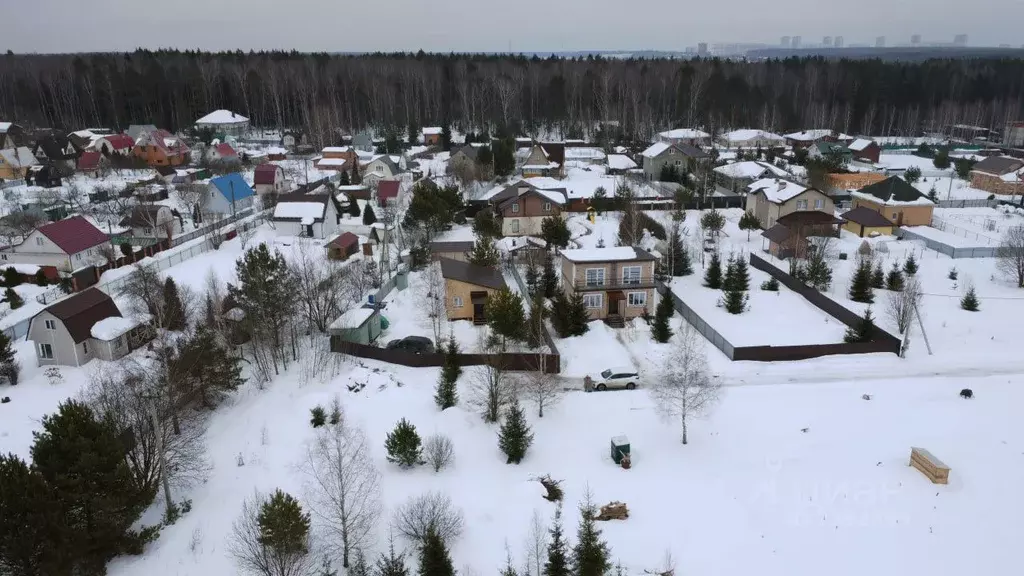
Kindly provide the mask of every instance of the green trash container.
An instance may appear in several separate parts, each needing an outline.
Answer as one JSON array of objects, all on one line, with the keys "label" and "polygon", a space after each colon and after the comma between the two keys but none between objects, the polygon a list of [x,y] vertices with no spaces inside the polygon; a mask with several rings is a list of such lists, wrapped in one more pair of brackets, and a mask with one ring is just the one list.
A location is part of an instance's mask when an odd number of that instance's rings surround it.
[{"label": "green trash container", "polygon": [[616,465],[621,464],[623,457],[630,455],[630,446],[628,438],[622,435],[611,438],[611,456]]},{"label": "green trash container", "polygon": [[389,322],[387,318],[381,315],[380,318],[380,325],[381,331],[385,331],[387,330],[389,326]]}]

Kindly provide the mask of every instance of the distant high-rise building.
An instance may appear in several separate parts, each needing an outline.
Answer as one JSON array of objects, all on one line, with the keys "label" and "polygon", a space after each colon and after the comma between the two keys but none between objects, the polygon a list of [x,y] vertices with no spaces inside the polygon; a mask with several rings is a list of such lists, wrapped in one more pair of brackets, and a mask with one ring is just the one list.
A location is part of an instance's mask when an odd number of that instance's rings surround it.
[{"label": "distant high-rise building", "polygon": [[919,46],[921,43],[921,35],[919,34],[915,34],[911,36],[911,40],[910,41],[912,46]]},{"label": "distant high-rise building", "polygon": [[875,47],[877,48],[881,48],[885,47],[886,43],[886,40],[885,36],[878,36],[877,38],[876,36]]},{"label": "distant high-rise building", "polygon": [[793,36],[791,39],[791,48],[795,49],[799,49],[801,44],[801,36]]},{"label": "distant high-rise building", "polygon": [[780,46],[782,48],[789,48],[790,46],[790,36],[783,36],[781,37]]},{"label": "distant high-rise building", "polygon": [[844,40],[843,36],[836,36],[834,40],[834,47],[838,48],[842,48],[844,45]]},{"label": "distant high-rise building", "polygon": [[832,45],[832,37],[830,36],[824,36],[823,39],[822,43],[824,47],[831,47]]},{"label": "distant high-rise building", "polygon": [[708,56],[708,43],[703,43],[698,43],[697,52],[699,56]]},{"label": "distant high-rise building", "polygon": [[965,34],[959,34],[954,36],[954,45],[961,46],[967,46],[968,36]]}]

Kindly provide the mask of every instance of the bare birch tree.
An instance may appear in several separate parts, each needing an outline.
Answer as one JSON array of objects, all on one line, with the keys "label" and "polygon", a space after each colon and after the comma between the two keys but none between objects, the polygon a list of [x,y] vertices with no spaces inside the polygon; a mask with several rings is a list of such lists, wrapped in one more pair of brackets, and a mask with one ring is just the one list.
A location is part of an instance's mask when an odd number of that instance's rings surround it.
[{"label": "bare birch tree", "polygon": [[907,275],[902,291],[889,291],[886,309],[889,318],[897,326],[899,334],[905,334],[909,328],[915,314],[919,312],[919,308],[922,300],[922,292],[920,283],[916,276]]},{"label": "bare birch tree", "polygon": [[700,416],[718,400],[721,386],[710,374],[707,362],[704,339],[689,324],[684,322],[658,379],[652,383],[651,395],[655,402],[656,408],[664,417],[678,419],[682,427],[682,444],[687,444],[687,429],[688,419]]},{"label": "bare birch tree", "polygon": [[534,509],[531,520],[529,532],[525,543],[526,555],[526,564],[527,570],[522,576],[542,576],[543,572],[543,568],[547,560],[548,550],[548,530],[544,523],[538,510]]},{"label": "bare birch tree", "polygon": [[380,475],[374,464],[363,431],[349,421],[342,412],[338,423],[324,426],[307,449],[305,469],[310,479],[308,490],[313,515],[319,522],[334,553],[340,552],[343,567],[348,568],[351,553],[364,547],[371,542],[381,508],[380,497]]},{"label": "bare birch tree", "polygon": [[469,380],[470,388],[469,401],[472,406],[479,410],[485,422],[492,423],[497,422],[501,414],[510,403],[517,393],[515,378],[507,369],[505,362],[500,354],[490,354],[484,364],[472,368]]},{"label": "bare birch tree", "polygon": [[323,249],[306,242],[300,241],[296,251],[296,256],[288,264],[294,278],[296,290],[295,295],[302,313],[309,329],[324,333],[332,321],[339,317],[348,307],[356,301],[350,284],[343,277],[351,272],[347,268],[332,260],[325,260],[322,255]]},{"label": "bare birch tree", "polygon": [[1006,276],[1017,283],[1018,287],[1024,288],[1024,226],[1015,226],[1007,230],[997,251],[997,268]]},{"label": "bare birch tree", "polygon": [[[543,418],[545,409],[555,405],[560,402],[565,393],[562,384],[554,374],[546,373],[543,366],[538,366],[538,370],[525,373],[519,377],[519,384],[520,390],[528,400],[532,401],[536,406],[538,411],[538,417]],[[541,354],[542,359],[547,358]]]},{"label": "bare birch tree", "polygon": [[434,338],[434,344],[439,348],[447,319],[445,281],[438,261],[430,264],[423,273],[423,279],[422,296],[425,309],[430,320]]}]

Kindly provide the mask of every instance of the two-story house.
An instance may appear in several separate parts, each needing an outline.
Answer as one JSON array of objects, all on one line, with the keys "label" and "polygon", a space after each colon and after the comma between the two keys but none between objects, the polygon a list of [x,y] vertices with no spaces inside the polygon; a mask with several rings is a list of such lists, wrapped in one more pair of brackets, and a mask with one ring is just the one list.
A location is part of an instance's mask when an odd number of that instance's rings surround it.
[{"label": "two-story house", "polygon": [[935,205],[927,196],[901,178],[893,176],[882,181],[851,192],[852,198],[852,208],[865,207],[881,214],[888,220],[898,226],[930,226]]},{"label": "two-story house", "polygon": [[133,154],[145,161],[151,167],[163,166],[179,166],[188,162],[190,158],[190,151],[187,145],[178,137],[163,129],[142,131],[135,141],[135,145],[133,149]]},{"label": "two-story house", "polygon": [[130,213],[120,221],[119,226],[131,228],[131,236],[141,238],[172,239],[175,235],[179,235],[182,230],[180,215],[167,206],[156,204],[140,204],[132,207]]},{"label": "two-story house", "polygon": [[376,155],[368,162],[361,166],[360,172],[363,177],[363,183],[373,188],[379,182],[383,180],[395,180],[402,172],[400,165],[401,157],[392,157],[388,155]]},{"label": "two-story house", "polygon": [[990,156],[976,163],[972,168],[969,175],[972,187],[995,194],[1019,194],[1024,192],[1024,160],[1008,156]]},{"label": "two-story house", "polygon": [[285,192],[286,183],[283,170],[280,165],[266,163],[256,166],[254,174],[254,187],[257,194],[262,197],[267,194],[281,194]]},{"label": "two-story house", "polygon": [[713,168],[716,184],[725,190],[734,194],[744,194],[748,186],[759,180],[778,177],[783,178],[792,176],[787,172],[767,162],[753,161],[742,161]]},{"label": "two-story house", "polygon": [[711,135],[704,131],[698,129],[688,128],[679,128],[661,132],[657,135],[660,142],[671,144],[696,146],[709,145],[711,140]]},{"label": "two-story house", "polygon": [[664,166],[671,165],[680,171],[685,170],[693,170],[699,162],[707,161],[710,157],[706,152],[689,144],[678,144],[663,142],[658,142],[645,149],[641,154],[643,161],[643,168],[645,176],[650,180],[659,180]]},{"label": "two-story house", "polygon": [[0,150],[0,179],[5,180],[12,180],[25,178],[30,168],[39,164],[37,160],[28,147],[13,148]]},{"label": "two-story house", "polygon": [[634,247],[612,247],[589,249],[570,249],[561,251],[562,269],[561,286],[567,295],[581,293],[591,319],[605,319],[611,326],[621,327],[624,322],[643,314],[645,310],[653,310],[655,303],[655,256],[642,249]]},{"label": "two-story house", "polygon": [[232,215],[240,211],[251,207],[253,203],[255,192],[238,173],[232,173],[220,177],[212,178],[203,205],[203,212],[220,218]]},{"label": "two-story house", "polygon": [[746,210],[753,213],[764,230],[771,228],[782,216],[793,212],[810,210],[824,212],[830,215],[834,214],[835,208],[833,200],[819,190],[777,178],[758,180],[749,186],[746,202]]},{"label": "two-story house", "polygon": [[565,148],[565,143],[545,143],[533,145],[530,149],[521,168],[523,177],[539,177],[543,176],[557,178],[564,178]]},{"label": "two-story house", "polygon": [[310,194],[294,193],[280,196],[275,206],[272,220],[279,235],[286,235],[324,239],[333,236],[337,231],[340,218],[336,200],[326,193],[320,194]]},{"label": "two-story house", "polygon": [[102,232],[87,220],[79,215],[41,226],[27,236],[22,243],[11,247],[0,253],[0,262],[33,264],[39,266],[51,266],[63,271],[73,271],[103,259],[100,248],[109,241],[108,235]]},{"label": "two-story house", "polygon": [[525,182],[520,182],[506,188],[489,199],[502,220],[502,232],[504,236],[541,236],[543,220],[548,217],[559,217],[567,201],[564,191],[539,189]]}]

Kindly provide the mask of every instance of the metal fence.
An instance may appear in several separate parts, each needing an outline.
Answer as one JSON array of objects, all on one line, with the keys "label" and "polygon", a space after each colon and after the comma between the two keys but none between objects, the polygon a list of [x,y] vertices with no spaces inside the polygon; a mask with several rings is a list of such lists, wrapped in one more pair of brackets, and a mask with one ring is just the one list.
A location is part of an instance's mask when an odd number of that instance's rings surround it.
[{"label": "metal fence", "polygon": [[955,259],[974,258],[993,258],[997,256],[999,246],[969,247],[957,247],[932,239],[921,236],[907,228],[897,228],[895,232],[898,237],[922,242],[930,249]]},{"label": "metal fence", "polygon": [[657,285],[657,290],[663,297],[667,294],[671,297],[674,309],[681,314],[683,318],[717,348],[724,353],[729,360],[734,360],[734,346],[706,322],[663,283],[659,282]]},{"label": "metal fence", "polygon": [[937,208],[982,208],[995,207],[999,205],[1000,201],[994,199],[990,200],[986,199],[950,199],[948,200],[940,200],[935,203]]}]

